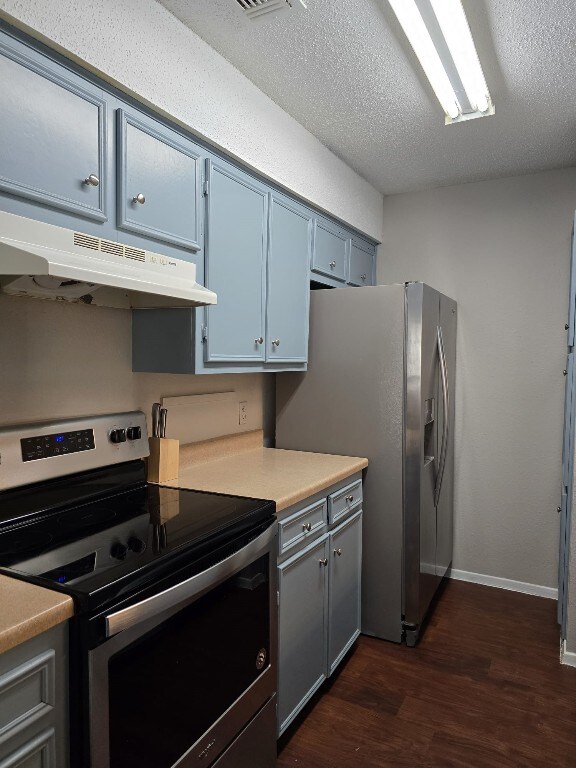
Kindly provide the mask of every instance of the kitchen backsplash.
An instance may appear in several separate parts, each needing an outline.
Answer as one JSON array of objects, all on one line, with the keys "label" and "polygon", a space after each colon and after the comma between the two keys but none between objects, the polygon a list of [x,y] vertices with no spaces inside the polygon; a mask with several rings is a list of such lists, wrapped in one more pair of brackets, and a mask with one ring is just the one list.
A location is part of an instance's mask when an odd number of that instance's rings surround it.
[{"label": "kitchen backsplash", "polygon": [[[246,417],[242,424],[236,424],[237,408],[234,406],[234,418],[226,417],[232,424],[231,432],[264,429],[266,443],[270,443],[274,429],[274,376],[267,374],[215,375],[203,376],[133,373],[131,369],[131,313],[127,311],[0,295],[0,348],[2,352],[0,371],[0,424],[4,424],[142,408],[150,419],[151,404],[162,397],[188,395],[234,392],[238,403],[245,403]],[[217,414],[218,402],[207,400],[206,405],[214,414],[215,434],[206,436],[206,415],[204,413],[201,439],[221,434],[223,419]]]}]

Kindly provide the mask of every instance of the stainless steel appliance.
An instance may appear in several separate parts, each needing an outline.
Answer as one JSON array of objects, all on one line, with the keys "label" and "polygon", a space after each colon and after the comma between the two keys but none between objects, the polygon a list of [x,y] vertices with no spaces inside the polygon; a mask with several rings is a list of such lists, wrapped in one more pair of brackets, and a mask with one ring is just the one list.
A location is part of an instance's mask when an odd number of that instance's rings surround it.
[{"label": "stainless steel appliance", "polygon": [[364,488],[362,632],[414,646],[433,597],[452,560],[453,524],[454,410],[456,303],[423,283],[367,287],[360,290],[316,290],[311,295],[309,366],[306,374],[284,374],[277,376],[276,447],[363,456],[369,459]]},{"label": "stainless steel appliance", "polygon": [[275,765],[277,646],[274,502],[169,488],[146,483],[143,458],[148,452],[144,414],[135,412],[0,429],[0,569],[14,576],[72,595],[77,613],[71,623],[71,765],[75,768],[185,768],[214,765],[220,768],[271,768]]}]

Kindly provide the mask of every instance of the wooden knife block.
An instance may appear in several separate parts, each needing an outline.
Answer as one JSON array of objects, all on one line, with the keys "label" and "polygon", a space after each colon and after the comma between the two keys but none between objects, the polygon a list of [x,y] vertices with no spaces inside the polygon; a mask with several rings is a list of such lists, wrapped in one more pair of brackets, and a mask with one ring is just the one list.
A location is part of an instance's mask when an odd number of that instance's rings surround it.
[{"label": "wooden knife block", "polygon": [[150,454],[148,458],[147,471],[147,477],[149,482],[158,483],[164,483],[177,479],[179,472],[179,440],[175,439],[149,437],[149,444]]}]

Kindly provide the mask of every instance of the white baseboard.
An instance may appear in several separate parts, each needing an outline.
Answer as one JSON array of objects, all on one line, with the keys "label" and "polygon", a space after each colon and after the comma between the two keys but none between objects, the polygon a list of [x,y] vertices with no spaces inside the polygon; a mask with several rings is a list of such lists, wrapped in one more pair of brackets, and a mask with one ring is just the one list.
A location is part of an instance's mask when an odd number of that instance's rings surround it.
[{"label": "white baseboard", "polygon": [[448,578],[470,582],[479,584],[532,595],[552,599],[557,599],[558,595],[558,590],[554,588],[487,575],[464,571],[450,568],[447,573]]},{"label": "white baseboard", "polygon": [[561,649],[560,660],[562,664],[567,666],[576,667],[576,653],[566,651],[566,641],[563,641]]}]

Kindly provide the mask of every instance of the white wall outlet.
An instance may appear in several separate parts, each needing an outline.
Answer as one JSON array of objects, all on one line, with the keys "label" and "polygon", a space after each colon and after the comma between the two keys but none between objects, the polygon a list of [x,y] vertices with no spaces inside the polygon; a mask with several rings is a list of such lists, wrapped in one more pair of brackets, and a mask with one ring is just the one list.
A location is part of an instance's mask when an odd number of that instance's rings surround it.
[{"label": "white wall outlet", "polygon": [[247,405],[247,401],[239,401],[238,407],[239,405],[238,422],[240,426],[247,423],[248,418]]}]

